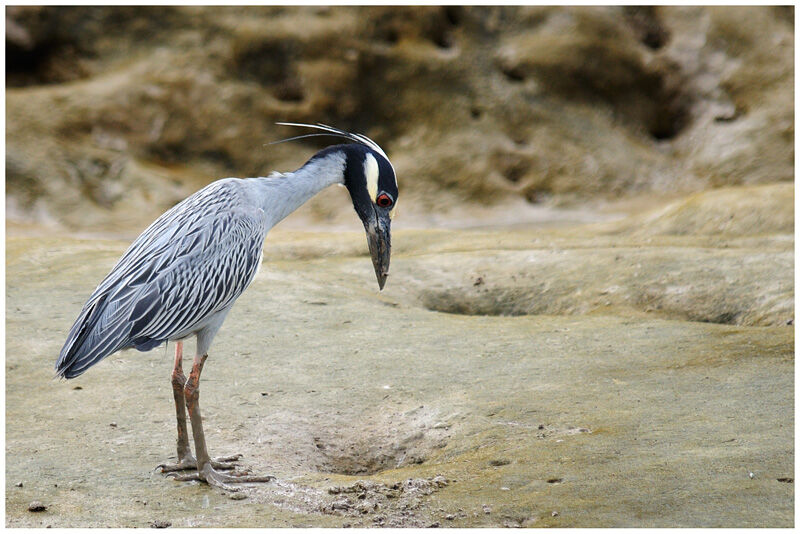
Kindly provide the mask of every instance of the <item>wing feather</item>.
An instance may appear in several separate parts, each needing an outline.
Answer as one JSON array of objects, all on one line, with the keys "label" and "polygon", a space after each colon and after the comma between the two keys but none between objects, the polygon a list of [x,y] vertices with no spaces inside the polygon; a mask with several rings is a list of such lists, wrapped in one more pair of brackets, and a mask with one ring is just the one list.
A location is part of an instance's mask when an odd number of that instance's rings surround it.
[{"label": "wing feather", "polygon": [[114,351],[133,346],[146,350],[162,342],[191,334],[218,312],[229,307],[251,282],[257,268],[265,233],[264,223],[259,214],[242,208],[239,188],[234,183],[238,180],[221,180],[207,187],[178,204],[155,221],[129,248],[92,294],[72,328],[56,364],[57,373],[68,378],[76,376]]}]

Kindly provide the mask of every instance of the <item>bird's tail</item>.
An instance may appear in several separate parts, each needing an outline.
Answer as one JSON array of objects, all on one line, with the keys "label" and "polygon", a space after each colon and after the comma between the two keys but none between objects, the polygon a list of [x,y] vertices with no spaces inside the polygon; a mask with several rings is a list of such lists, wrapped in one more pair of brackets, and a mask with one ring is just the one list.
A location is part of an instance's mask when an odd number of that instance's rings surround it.
[{"label": "bird's tail", "polygon": [[70,379],[78,376],[107,356],[120,349],[125,343],[126,338],[120,325],[109,324],[108,318],[110,309],[104,304],[107,296],[103,295],[89,300],[82,310],[80,315],[70,330],[65,343],[55,364],[56,376]]}]

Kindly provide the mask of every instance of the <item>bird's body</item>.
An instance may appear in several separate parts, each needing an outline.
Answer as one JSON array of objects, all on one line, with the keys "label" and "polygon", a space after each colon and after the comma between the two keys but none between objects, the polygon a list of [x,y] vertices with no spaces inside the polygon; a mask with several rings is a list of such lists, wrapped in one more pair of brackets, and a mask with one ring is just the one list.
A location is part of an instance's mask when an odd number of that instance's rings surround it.
[{"label": "bird's body", "polygon": [[[68,378],[76,377],[104,358],[121,349],[130,348],[146,351],[171,340],[178,341],[172,378],[178,419],[178,470],[196,466],[200,479],[226,487],[231,477],[213,470],[221,465],[207,456],[197,401],[199,376],[212,341],[234,303],[252,281],[260,266],[264,239],[271,228],[325,187],[340,183],[348,188],[356,211],[364,224],[379,284],[382,288],[388,272],[389,254],[389,221],[397,194],[394,172],[383,151],[368,138],[323,126],[311,126],[354,141],[358,144],[338,145],[322,150],[295,172],[248,179],[225,178],[212,183],[165,212],[138,237],[91,295],[70,331],[56,363],[56,375]],[[189,380],[182,374],[182,340],[193,335],[197,336],[197,350]],[[185,414],[186,408],[190,414],[197,453],[196,462],[189,452]]]},{"label": "bird's body", "polygon": [[221,179],[198,191],[163,214],[137,238],[90,297],[69,335],[56,366],[58,374],[68,378],[77,376],[105,357],[119,350],[134,347],[140,350],[149,350],[169,340],[179,340],[198,333],[199,351],[204,352],[235,301],[250,284],[260,264],[264,238],[272,227],[318,191],[337,182],[343,163],[333,159],[314,160],[294,173],[274,174],[267,178]]}]

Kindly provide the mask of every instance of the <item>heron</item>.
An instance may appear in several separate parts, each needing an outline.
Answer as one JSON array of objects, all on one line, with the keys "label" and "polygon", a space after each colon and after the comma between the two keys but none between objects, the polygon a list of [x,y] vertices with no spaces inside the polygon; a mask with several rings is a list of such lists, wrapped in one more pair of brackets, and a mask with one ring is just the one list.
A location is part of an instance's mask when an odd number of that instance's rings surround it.
[{"label": "heron", "polygon": [[[384,287],[389,271],[391,242],[390,227],[399,195],[394,168],[382,148],[368,137],[324,124],[282,123],[278,125],[313,129],[313,133],[306,133],[283,141],[316,136],[335,136],[348,142],[321,149],[296,171],[255,178],[227,178],[214,181],[162,214],[130,246],[90,296],[69,332],[55,365],[56,377],[74,378],[116,351],[132,348],[145,352],[170,341],[175,341],[174,365],[170,378],[175,401],[177,428],[177,462],[157,467],[177,480],[198,480],[235,492],[242,483],[267,482],[275,478],[234,471],[239,455],[211,459],[206,445],[199,403],[199,380],[213,340],[235,302],[255,278],[263,257],[263,242],[270,229],[323,189],[335,184],[345,186],[366,232],[368,246],[380,291]],[[183,372],[183,340],[196,336],[196,349],[188,378]],[[190,454],[186,414],[191,424],[195,455]]]}]

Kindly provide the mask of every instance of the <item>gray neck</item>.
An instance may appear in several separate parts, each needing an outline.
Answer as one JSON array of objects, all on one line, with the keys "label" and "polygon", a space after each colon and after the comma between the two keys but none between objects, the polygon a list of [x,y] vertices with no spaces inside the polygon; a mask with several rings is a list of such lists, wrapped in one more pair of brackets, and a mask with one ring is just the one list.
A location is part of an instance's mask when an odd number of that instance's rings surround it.
[{"label": "gray neck", "polygon": [[323,189],[334,184],[344,184],[345,156],[343,152],[332,152],[323,157],[312,159],[299,169],[290,173],[274,174],[269,177],[254,179],[261,190],[262,206],[266,216],[267,230],[278,223]]}]

